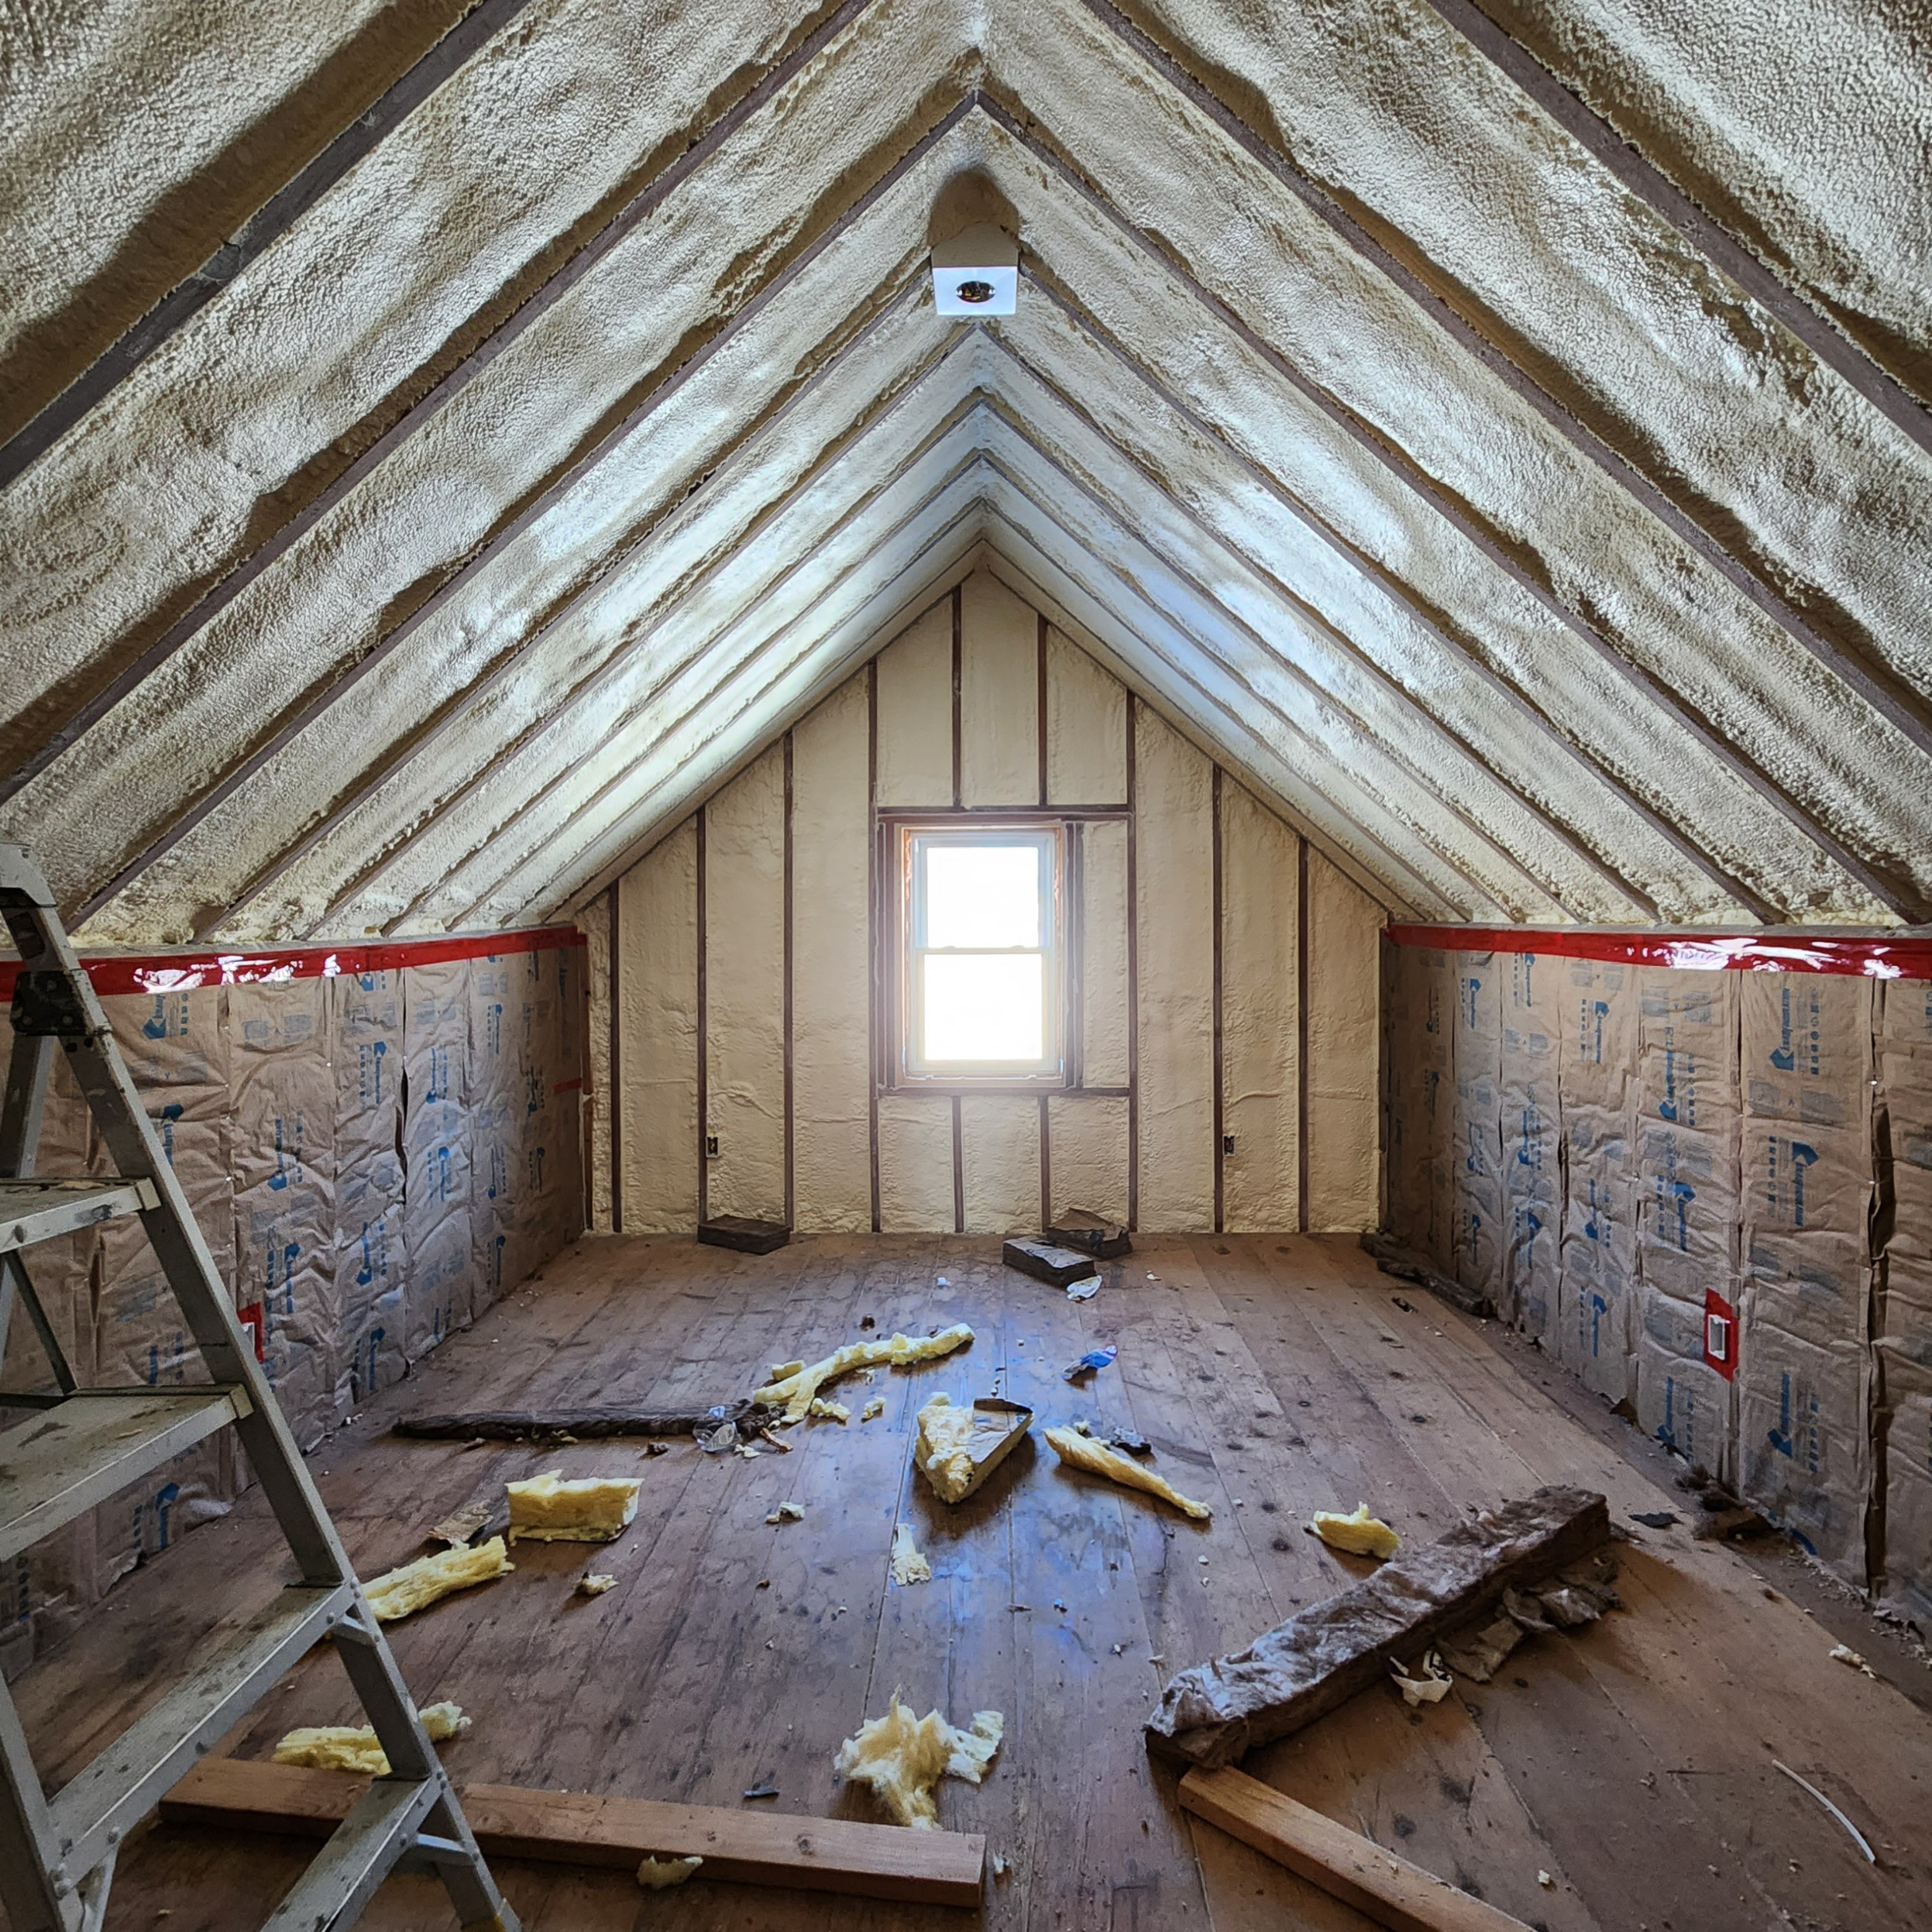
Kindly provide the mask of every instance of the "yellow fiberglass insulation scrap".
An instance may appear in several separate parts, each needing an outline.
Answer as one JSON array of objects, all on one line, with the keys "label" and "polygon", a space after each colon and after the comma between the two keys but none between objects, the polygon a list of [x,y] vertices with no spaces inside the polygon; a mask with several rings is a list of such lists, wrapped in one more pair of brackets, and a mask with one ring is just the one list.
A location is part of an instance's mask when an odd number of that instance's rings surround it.
[{"label": "yellow fiberglass insulation scrap", "polygon": [[1400,1538],[1387,1523],[1370,1515],[1366,1503],[1360,1503],[1353,1513],[1316,1512],[1309,1526],[1325,1543],[1346,1552],[1387,1560],[1399,1547]]},{"label": "yellow fiberglass insulation scrap", "polygon": [[635,1516],[641,1484],[637,1479],[598,1478],[566,1480],[554,1469],[532,1480],[506,1484],[510,1520],[510,1540],[608,1542],[619,1537]]},{"label": "yellow fiberglass insulation scrap", "polygon": [[997,1711],[976,1712],[970,1731],[962,1732],[951,1726],[936,1710],[918,1719],[895,1690],[886,1716],[863,1724],[856,1735],[840,1745],[836,1761],[838,1771],[848,1779],[871,1785],[898,1823],[918,1829],[939,1829],[933,1790],[941,1775],[956,1776],[977,1785],[990,1764],[1003,1735],[1003,1715]]},{"label": "yellow fiberglass insulation scrap", "polygon": [[849,1344],[824,1359],[766,1384],[753,1392],[752,1401],[766,1405],[785,1404],[785,1421],[794,1423],[806,1416],[821,1387],[852,1370],[885,1364],[904,1367],[944,1356],[973,1340],[973,1331],[965,1324],[956,1324],[931,1336],[914,1337],[902,1333]]},{"label": "yellow fiberglass insulation scrap", "polygon": [[683,1884],[702,1866],[704,1860],[700,1856],[674,1856],[661,1859],[650,1855],[643,1859],[637,1870],[637,1882],[650,1889],[663,1889]]},{"label": "yellow fiberglass insulation scrap", "polygon": [[1157,1473],[1102,1444],[1083,1436],[1069,1427],[1047,1429],[1045,1438],[1065,1464],[1139,1490],[1173,1503],[1192,1518],[1204,1521],[1212,1518],[1211,1507],[1183,1496]]},{"label": "yellow fiberglass insulation scrap", "polygon": [[513,1569],[500,1534],[477,1546],[459,1545],[395,1569],[363,1585],[364,1592],[374,1615],[382,1623],[399,1620],[455,1592],[491,1580]]},{"label": "yellow fiberglass insulation scrap", "polygon": [[895,1526],[890,1554],[890,1573],[894,1582],[901,1587],[932,1580],[933,1573],[928,1558],[915,1546],[910,1527],[902,1522]]},{"label": "yellow fiberglass insulation scrap", "polygon": [[[274,1763],[305,1767],[347,1771],[378,1776],[386,1775],[390,1767],[372,1726],[304,1727],[290,1732],[278,1741],[273,1755]],[[469,1730],[472,1721],[455,1702],[445,1701],[424,1709],[417,1713],[431,1740],[440,1743]]]}]

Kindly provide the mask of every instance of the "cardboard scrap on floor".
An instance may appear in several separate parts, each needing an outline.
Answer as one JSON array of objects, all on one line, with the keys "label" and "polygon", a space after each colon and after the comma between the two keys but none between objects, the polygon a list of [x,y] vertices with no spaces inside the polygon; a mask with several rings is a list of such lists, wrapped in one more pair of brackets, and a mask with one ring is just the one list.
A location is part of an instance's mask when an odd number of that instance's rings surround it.
[{"label": "cardboard scrap on floor", "polygon": [[1181,1672],[1170,1682],[1146,1728],[1150,1749],[1212,1767],[1236,1762],[1247,1750],[1296,1731],[1385,1676],[1392,1661],[1418,1654],[1503,1601],[1505,1593],[1548,1582],[1558,1571],[1583,1562],[1608,1543],[1610,1526],[1604,1496],[1572,1488],[1546,1488],[1454,1527],[1436,1543],[1410,1547],[1368,1578],[1279,1624],[1243,1650]]},{"label": "cardboard scrap on floor", "polygon": [[394,1622],[408,1616],[454,1593],[492,1580],[514,1569],[501,1535],[473,1547],[460,1545],[416,1560],[363,1584],[364,1593],[373,1614],[382,1622]]},{"label": "cardboard scrap on floor", "polygon": [[930,1336],[914,1337],[899,1333],[848,1344],[819,1362],[797,1368],[785,1376],[774,1378],[754,1392],[751,1400],[755,1404],[784,1405],[784,1420],[793,1423],[805,1417],[822,1386],[853,1370],[880,1365],[906,1366],[945,1356],[974,1340],[972,1329],[964,1323],[956,1324]]},{"label": "cardboard scrap on floor", "polygon": [[998,1398],[980,1398],[968,1408],[957,1407],[944,1392],[935,1396],[918,1412],[914,1461],[938,1496],[949,1504],[958,1503],[976,1491],[1028,1431],[1034,1412],[1023,1405]]},{"label": "cardboard scrap on floor", "polygon": [[895,1690],[886,1716],[863,1723],[856,1735],[840,1745],[836,1760],[837,1770],[849,1780],[871,1785],[899,1824],[928,1831],[938,1829],[934,1790],[941,1776],[955,1776],[978,1785],[997,1751],[1003,1734],[1003,1714],[995,1711],[976,1712],[970,1731],[956,1730],[935,1710],[918,1719]]},{"label": "cardboard scrap on floor", "polygon": [[510,1516],[510,1538],[550,1541],[609,1542],[620,1536],[634,1518],[642,1485],[638,1480],[626,1478],[563,1479],[560,1471],[553,1470],[532,1479],[506,1485]]},{"label": "cardboard scrap on floor", "polygon": [[1209,1520],[1212,1513],[1210,1506],[1185,1497],[1156,1472],[1068,1427],[1047,1429],[1045,1437],[1064,1464],[1145,1492],[1174,1504],[1194,1519]]},{"label": "cardboard scrap on floor", "polygon": [[[275,1763],[285,1765],[356,1772],[377,1777],[388,1775],[389,1763],[372,1725],[299,1728],[287,1733],[277,1743],[272,1755]],[[444,1701],[421,1709],[417,1714],[429,1739],[440,1743],[468,1731],[473,1721],[453,1701]]]}]

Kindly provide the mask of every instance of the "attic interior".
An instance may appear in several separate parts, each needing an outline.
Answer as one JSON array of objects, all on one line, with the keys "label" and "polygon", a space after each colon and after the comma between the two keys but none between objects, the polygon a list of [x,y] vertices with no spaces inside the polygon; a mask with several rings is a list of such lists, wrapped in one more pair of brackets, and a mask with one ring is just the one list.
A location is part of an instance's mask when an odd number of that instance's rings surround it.
[{"label": "attic interior", "polygon": [[578,0],[49,0],[0,11],[0,569],[6,587],[0,751],[0,1928],[166,1927],[930,1928],[1864,1932],[1932,1920],[1932,26],[1912,7],[1611,0],[844,0],[813,9]]}]

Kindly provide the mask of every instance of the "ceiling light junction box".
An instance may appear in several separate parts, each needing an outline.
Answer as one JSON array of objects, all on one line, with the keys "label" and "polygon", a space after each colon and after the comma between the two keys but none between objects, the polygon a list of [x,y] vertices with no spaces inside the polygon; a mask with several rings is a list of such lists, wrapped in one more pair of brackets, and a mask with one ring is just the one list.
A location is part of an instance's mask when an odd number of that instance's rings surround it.
[{"label": "ceiling light junction box", "polygon": [[996,223],[980,223],[933,247],[931,259],[936,311],[941,316],[969,318],[1013,316],[1016,310],[1018,245],[1014,238]]}]

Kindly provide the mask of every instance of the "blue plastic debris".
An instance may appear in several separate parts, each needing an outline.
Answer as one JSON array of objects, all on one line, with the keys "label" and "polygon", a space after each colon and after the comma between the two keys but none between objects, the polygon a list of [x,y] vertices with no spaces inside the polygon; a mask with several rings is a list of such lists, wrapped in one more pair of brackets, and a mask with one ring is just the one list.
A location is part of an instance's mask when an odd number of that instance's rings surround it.
[{"label": "blue plastic debris", "polygon": [[1090,1352],[1063,1369],[1063,1378],[1070,1382],[1077,1381],[1084,1375],[1109,1366],[1116,1358],[1117,1348],[1110,1345],[1104,1348]]}]

